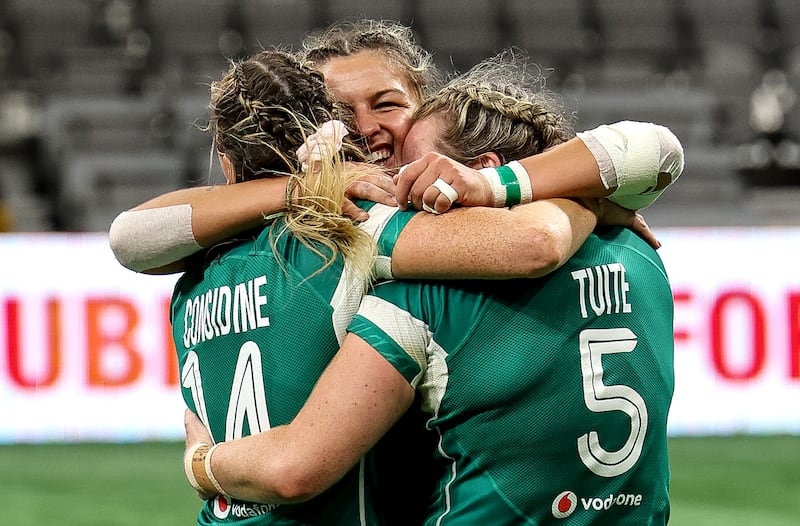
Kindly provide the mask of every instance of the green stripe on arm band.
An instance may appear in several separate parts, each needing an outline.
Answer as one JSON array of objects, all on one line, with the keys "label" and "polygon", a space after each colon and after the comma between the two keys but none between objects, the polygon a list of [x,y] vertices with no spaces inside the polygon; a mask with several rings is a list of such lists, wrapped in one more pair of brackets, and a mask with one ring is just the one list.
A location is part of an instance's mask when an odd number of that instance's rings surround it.
[{"label": "green stripe on arm band", "polygon": [[506,190],[506,197],[505,206],[512,206],[520,203],[521,199],[521,194],[519,182],[513,169],[505,165],[495,168],[502,184]]}]

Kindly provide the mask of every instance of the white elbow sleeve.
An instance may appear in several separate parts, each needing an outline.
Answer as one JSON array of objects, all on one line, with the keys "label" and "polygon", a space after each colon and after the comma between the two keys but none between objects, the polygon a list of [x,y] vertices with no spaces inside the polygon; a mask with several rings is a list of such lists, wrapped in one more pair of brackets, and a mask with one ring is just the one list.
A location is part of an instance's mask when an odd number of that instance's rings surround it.
[{"label": "white elbow sleeve", "polygon": [[577,134],[590,150],[597,160],[602,181],[607,189],[614,190],[608,198],[623,207],[635,210],[643,208],[653,203],[669,185],[676,181],[683,171],[684,163],[683,147],[677,137],[666,127],[650,123],[629,121],[623,121],[609,125],[603,125],[591,130]]},{"label": "white elbow sleeve", "polygon": [[192,228],[192,205],[185,204],[158,208],[121,212],[113,221],[109,231],[109,244],[117,260],[125,267],[138,272],[157,268],[182,259],[202,249],[195,239]]}]

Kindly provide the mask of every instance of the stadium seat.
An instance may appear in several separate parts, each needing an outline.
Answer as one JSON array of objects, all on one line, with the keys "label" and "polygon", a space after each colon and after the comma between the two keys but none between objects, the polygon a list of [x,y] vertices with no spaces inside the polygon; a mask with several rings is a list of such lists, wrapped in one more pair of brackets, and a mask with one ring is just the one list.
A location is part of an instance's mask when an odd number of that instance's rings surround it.
[{"label": "stadium seat", "polygon": [[637,85],[641,87],[656,86],[677,68],[680,61],[679,52],[683,43],[679,41],[679,29],[677,22],[678,7],[671,0],[651,0],[644,2],[637,0],[596,0],[595,4],[601,24],[604,44],[603,51],[603,68],[601,80],[606,86],[624,86]]},{"label": "stadium seat", "polygon": [[103,95],[124,93],[128,87],[129,72],[124,49],[118,47],[83,46],[66,49],[62,52],[63,64],[60,73],[43,79],[48,85],[50,92],[55,94],[71,92],[77,96],[84,96],[92,94]]},{"label": "stadium seat", "polygon": [[19,44],[21,57],[29,70],[40,76],[52,73],[60,67],[63,51],[75,47],[90,45],[91,39],[91,29],[93,17],[91,2],[46,0],[7,0],[7,11],[19,28]]},{"label": "stadium seat", "polygon": [[398,22],[407,23],[411,22],[413,18],[412,9],[412,4],[408,2],[401,2],[394,0],[348,0],[346,1],[338,1],[328,2],[327,16],[330,22],[347,18],[360,18],[393,20]]},{"label": "stadium seat", "polygon": [[[48,202],[35,191],[33,183],[35,176],[30,166],[21,160],[5,155],[0,155],[0,233],[5,228],[11,227],[15,231],[43,231],[49,228],[50,216],[50,207]],[[3,218],[11,222],[3,224]]]},{"label": "stadium seat", "polygon": [[228,16],[234,3],[232,0],[194,0],[190,2],[180,1],[156,1],[148,3],[149,18],[156,37],[166,53],[207,53],[219,50],[218,38],[226,26]]},{"label": "stadium seat", "polygon": [[581,9],[579,0],[564,0],[557,2],[546,0],[510,0],[506,3],[514,41],[521,47],[526,50],[534,61],[545,67],[554,68],[557,75],[574,62],[584,53],[585,33],[581,23]]},{"label": "stadium seat", "polygon": [[796,0],[772,0],[775,7],[780,25],[782,37],[789,49],[800,46],[800,17],[800,3]]},{"label": "stadium seat", "polygon": [[465,71],[477,62],[500,51],[504,45],[503,36],[499,33],[496,21],[498,14],[499,4],[490,0],[472,0],[466,10],[464,3],[458,0],[429,0],[418,3],[415,16],[415,27],[420,33],[420,43],[434,54],[434,58],[439,66],[449,71]]},{"label": "stadium seat", "polygon": [[792,108],[790,109],[787,122],[787,129],[793,139],[800,141],[800,43],[787,52],[787,66],[786,71],[790,86],[794,87],[795,93],[797,97]]},{"label": "stadium seat", "polygon": [[315,7],[313,0],[241,0],[240,7],[245,28],[248,47],[248,52],[254,52],[263,47],[284,46],[290,49],[297,49],[301,41],[309,31],[313,29],[316,22]]},{"label": "stadium seat", "polygon": [[725,226],[754,224],[754,220],[746,208],[747,197],[743,180],[736,172],[738,155],[736,147],[712,147],[699,145],[685,147],[685,169],[677,184],[672,186],[652,205],[643,211],[650,225],[690,226]]},{"label": "stadium seat", "polygon": [[760,31],[759,2],[751,0],[685,0],[697,29],[697,33],[700,43],[704,46],[720,43],[733,43],[750,46],[757,45]]},{"label": "stadium seat", "polygon": [[62,186],[58,199],[58,209],[66,230],[83,231],[107,231],[114,217],[120,212],[162,193],[180,188],[185,186],[185,165],[183,157],[179,153],[162,150],[144,150],[127,152],[109,152],[73,153],[65,161]]},{"label": "stadium seat", "polygon": [[[154,50],[159,59],[161,69],[171,89],[186,90],[198,88],[216,77],[218,72],[224,68],[226,56],[224,52],[224,37],[241,38],[234,29],[229,28],[234,5],[233,0],[193,0],[192,2],[176,1],[159,1],[149,2],[149,18]],[[229,29],[234,33],[225,33]]]},{"label": "stadium seat", "polygon": [[691,90],[662,88],[657,90],[617,89],[587,91],[575,93],[565,91],[564,98],[567,105],[576,109],[578,118],[577,129],[586,130],[602,124],[623,120],[634,120],[652,122],[666,125],[675,133],[684,145],[707,145],[711,143],[715,132],[715,117],[717,109],[717,102],[713,95],[702,90]]},{"label": "stadium seat", "polygon": [[175,113],[175,136],[177,145],[183,153],[186,163],[187,185],[192,186],[207,184],[222,184],[225,180],[219,167],[213,148],[211,135],[203,129],[208,121],[208,93],[194,95],[190,97],[178,97],[171,103]]},{"label": "stadium seat", "polygon": [[160,142],[169,142],[169,136],[174,131],[166,121],[158,121],[159,117],[165,109],[158,99],[132,98],[115,96],[97,97],[85,97],[66,96],[51,98],[44,107],[42,121],[42,128],[49,155],[57,161],[63,156],[73,151],[101,152],[110,151],[136,151],[140,149],[161,146]]},{"label": "stadium seat", "polygon": [[703,86],[719,100],[721,111],[719,115],[720,123],[718,141],[737,144],[750,140],[753,134],[749,122],[749,107],[751,94],[760,81],[764,71],[760,55],[753,47],[745,44],[720,42],[707,46],[703,55],[700,81]]},{"label": "stadium seat", "polygon": [[800,187],[766,187],[749,190],[745,208],[748,212],[748,217],[754,218],[750,224],[759,225],[788,225],[795,224],[797,220],[797,204],[800,200]]},{"label": "stadium seat", "polygon": [[645,2],[638,0],[596,0],[597,9],[602,23],[606,54],[611,54],[633,61],[663,61],[664,56],[674,52],[676,45],[676,37],[673,22],[673,3],[668,0],[649,0]]}]

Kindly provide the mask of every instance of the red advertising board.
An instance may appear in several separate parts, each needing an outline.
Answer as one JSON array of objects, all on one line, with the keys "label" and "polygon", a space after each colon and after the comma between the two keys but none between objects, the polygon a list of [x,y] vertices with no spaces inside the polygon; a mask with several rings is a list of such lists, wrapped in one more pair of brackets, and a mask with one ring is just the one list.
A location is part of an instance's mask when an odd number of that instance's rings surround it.
[{"label": "red advertising board", "polygon": [[[0,236],[0,397],[3,417],[0,421],[0,443],[53,441],[181,439],[183,403],[177,385],[178,374],[168,319],[169,299],[176,276],[143,276],[120,267],[112,256],[105,234],[24,234]],[[795,267],[800,258],[800,228],[751,228],[705,229],[658,229],[657,234],[664,246],[660,250],[672,282],[675,301],[675,341],[676,390],[669,421],[672,435],[748,433],[800,433],[800,278]]]}]

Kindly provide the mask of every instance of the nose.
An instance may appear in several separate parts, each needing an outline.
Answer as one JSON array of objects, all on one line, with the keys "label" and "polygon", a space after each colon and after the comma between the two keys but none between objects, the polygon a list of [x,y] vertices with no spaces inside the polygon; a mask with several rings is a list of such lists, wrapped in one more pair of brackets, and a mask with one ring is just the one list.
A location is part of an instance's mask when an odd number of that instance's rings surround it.
[{"label": "nose", "polygon": [[377,132],[380,128],[379,122],[369,111],[361,110],[356,110],[355,114],[355,118],[359,133],[364,136],[368,137]]}]

